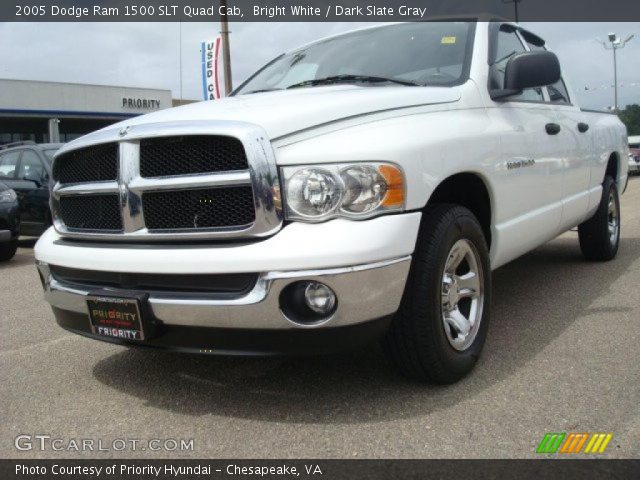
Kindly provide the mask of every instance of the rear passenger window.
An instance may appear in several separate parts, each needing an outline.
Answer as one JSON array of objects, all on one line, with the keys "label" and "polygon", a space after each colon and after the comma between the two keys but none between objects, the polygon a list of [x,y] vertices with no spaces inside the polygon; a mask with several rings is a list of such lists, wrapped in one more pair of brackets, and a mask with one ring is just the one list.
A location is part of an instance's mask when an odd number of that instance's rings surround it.
[{"label": "rear passenger window", "polygon": [[[490,69],[490,89],[500,89],[504,88],[504,81],[506,66],[510,58],[516,54],[526,51],[520,39],[517,35],[515,31],[503,30],[498,31],[495,60]],[[509,97],[511,101],[526,101],[543,102],[544,99],[541,88],[525,89],[522,94]]]},{"label": "rear passenger window", "polygon": [[17,150],[19,151],[14,151],[5,153],[0,155],[0,179],[11,179],[15,178],[16,168],[21,151]]}]

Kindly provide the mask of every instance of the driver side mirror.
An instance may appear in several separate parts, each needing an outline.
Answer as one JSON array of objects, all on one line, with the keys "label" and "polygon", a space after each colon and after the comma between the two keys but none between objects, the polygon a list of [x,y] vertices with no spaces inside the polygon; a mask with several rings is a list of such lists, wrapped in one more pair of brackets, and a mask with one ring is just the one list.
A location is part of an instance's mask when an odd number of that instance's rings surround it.
[{"label": "driver side mirror", "polygon": [[497,99],[520,94],[524,89],[548,86],[553,84],[560,80],[561,73],[560,66],[557,56],[553,53],[548,51],[533,51],[520,53],[515,55],[510,58],[505,67],[504,84],[503,89],[490,90],[490,95],[492,99]]}]

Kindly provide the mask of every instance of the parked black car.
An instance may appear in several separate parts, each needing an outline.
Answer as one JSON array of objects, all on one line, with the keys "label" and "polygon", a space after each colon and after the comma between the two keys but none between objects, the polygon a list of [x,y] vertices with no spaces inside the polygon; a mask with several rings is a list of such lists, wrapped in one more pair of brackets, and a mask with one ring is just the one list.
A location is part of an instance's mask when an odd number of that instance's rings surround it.
[{"label": "parked black car", "polygon": [[15,254],[18,244],[18,238],[20,226],[19,207],[16,193],[6,185],[0,182],[0,261],[6,261],[11,259]]},{"label": "parked black car", "polygon": [[54,154],[63,144],[36,144],[32,142],[17,142],[0,147],[0,181],[15,191],[18,197],[20,221],[20,235],[39,236],[52,224],[49,204],[49,184],[51,177],[51,167]]}]

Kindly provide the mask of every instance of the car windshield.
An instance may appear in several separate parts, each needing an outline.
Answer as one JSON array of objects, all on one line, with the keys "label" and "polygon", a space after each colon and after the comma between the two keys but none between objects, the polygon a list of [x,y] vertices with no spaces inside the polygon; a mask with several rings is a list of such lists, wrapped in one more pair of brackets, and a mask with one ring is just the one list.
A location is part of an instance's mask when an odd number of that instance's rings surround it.
[{"label": "car windshield", "polygon": [[45,155],[49,164],[51,164],[53,160],[53,157],[58,150],[57,148],[55,149],[44,149],[43,152]]},{"label": "car windshield", "polygon": [[419,22],[362,30],[325,40],[280,56],[261,69],[235,91],[234,95],[255,93],[297,87],[308,87],[338,83],[354,83],[379,86],[406,84],[449,86],[463,83],[466,79],[471,53],[472,40],[475,24],[471,22]]}]

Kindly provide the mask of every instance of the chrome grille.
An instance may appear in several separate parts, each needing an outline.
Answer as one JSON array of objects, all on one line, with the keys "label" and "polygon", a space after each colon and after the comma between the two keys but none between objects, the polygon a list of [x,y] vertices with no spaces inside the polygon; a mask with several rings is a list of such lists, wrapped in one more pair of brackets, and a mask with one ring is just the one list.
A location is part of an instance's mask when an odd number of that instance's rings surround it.
[{"label": "chrome grille", "polygon": [[68,175],[55,177],[52,199],[55,229],[62,235],[75,238],[90,238],[131,241],[265,237],[274,233],[283,225],[278,178],[273,151],[264,131],[257,126],[235,122],[211,122],[207,121],[141,125],[122,129],[97,132],[77,141],[74,150],[63,149],[55,160],[73,158],[78,172],[87,167],[81,161],[98,146],[115,145],[117,149],[116,179],[108,179],[103,176],[87,181],[68,181],[86,177]]}]

